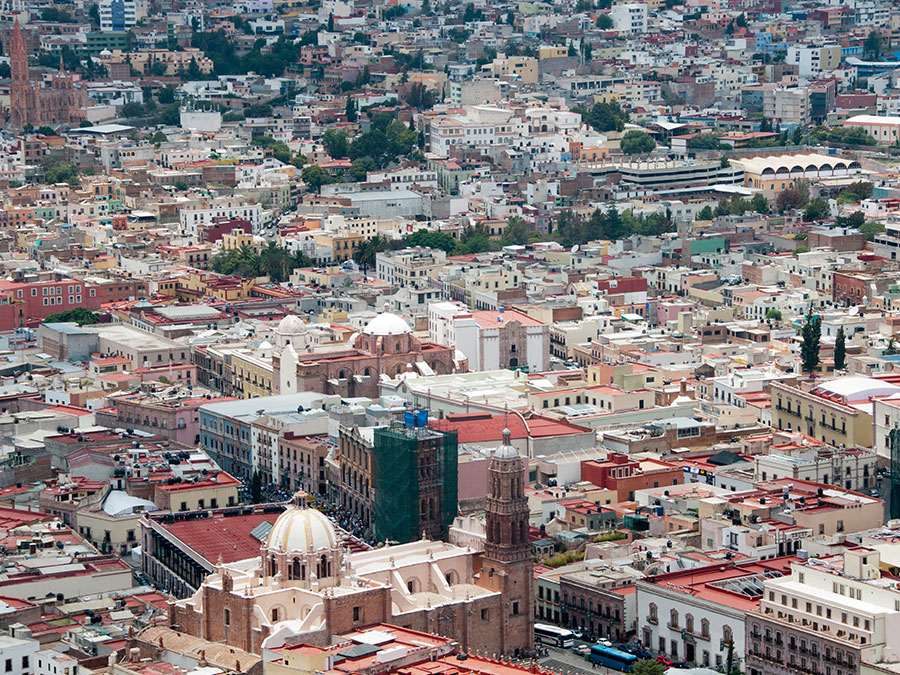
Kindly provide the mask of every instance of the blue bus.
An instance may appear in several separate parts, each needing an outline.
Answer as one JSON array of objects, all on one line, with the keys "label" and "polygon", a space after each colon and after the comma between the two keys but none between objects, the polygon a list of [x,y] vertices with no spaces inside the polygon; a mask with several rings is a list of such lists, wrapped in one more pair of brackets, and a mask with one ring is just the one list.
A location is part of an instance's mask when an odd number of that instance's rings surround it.
[{"label": "blue bus", "polygon": [[591,649],[588,658],[593,663],[598,663],[623,672],[631,672],[634,664],[638,659],[636,655],[614,648],[601,645],[594,645]]}]

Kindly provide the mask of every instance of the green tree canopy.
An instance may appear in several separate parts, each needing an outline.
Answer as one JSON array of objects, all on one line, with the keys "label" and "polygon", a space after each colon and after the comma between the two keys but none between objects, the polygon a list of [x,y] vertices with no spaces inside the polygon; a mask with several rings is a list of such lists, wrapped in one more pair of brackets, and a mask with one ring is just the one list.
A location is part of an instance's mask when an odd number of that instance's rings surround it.
[{"label": "green tree canopy", "polygon": [[582,115],[584,121],[598,131],[604,132],[609,131],[623,131],[625,123],[629,120],[628,113],[622,110],[620,106],[616,103],[597,103],[589,110],[578,110]]},{"label": "green tree canopy", "polygon": [[834,360],[834,370],[844,370],[846,367],[846,339],[843,327],[839,327],[836,337],[833,360]]},{"label": "green tree canopy", "polygon": [[800,354],[802,371],[808,373],[813,373],[820,362],[820,356],[821,322],[819,317],[813,316],[811,310],[808,314],[801,330],[801,336],[802,340]]},{"label": "green tree canopy", "polygon": [[333,182],[332,176],[323,168],[317,165],[313,164],[303,168],[301,175],[303,180],[312,191],[319,192],[322,186]]},{"label": "green tree canopy", "polygon": [[43,321],[43,323],[58,323],[75,322],[79,325],[91,325],[99,322],[99,315],[83,307],[76,308],[49,315]]},{"label": "green tree canopy", "polygon": [[623,136],[620,142],[620,147],[623,153],[628,155],[650,153],[656,148],[656,144],[651,135],[643,131],[633,129],[626,132]]}]

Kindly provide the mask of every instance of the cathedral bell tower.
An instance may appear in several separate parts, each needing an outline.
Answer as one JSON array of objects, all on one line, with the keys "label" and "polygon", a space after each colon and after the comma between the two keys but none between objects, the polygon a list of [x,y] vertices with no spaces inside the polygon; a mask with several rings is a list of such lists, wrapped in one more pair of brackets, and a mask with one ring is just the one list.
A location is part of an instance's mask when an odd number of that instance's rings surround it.
[{"label": "cathedral bell tower", "polygon": [[486,516],[486,541],[482,560],[481,585],[498,591],[502,594],[504,611],[498,622],[503,655],[510,656],[530,654],[533,646],[533,562],[529,537],[528,504],[524,493],[527,477],[527,462],[511,444],[511,431],[504,428],[502,445],[493,452],[489,467],[489,481],[485,512]]},{"label": "cathedral bell tower", "polygon": [[34,92],[29,74],[27,50],[21,28],[17,18],[14,22],[12,44],[10,50],[10,67],[11,71],[10,94],[10,125],[15,128],[21,128],[27,123],[34,112]]}]

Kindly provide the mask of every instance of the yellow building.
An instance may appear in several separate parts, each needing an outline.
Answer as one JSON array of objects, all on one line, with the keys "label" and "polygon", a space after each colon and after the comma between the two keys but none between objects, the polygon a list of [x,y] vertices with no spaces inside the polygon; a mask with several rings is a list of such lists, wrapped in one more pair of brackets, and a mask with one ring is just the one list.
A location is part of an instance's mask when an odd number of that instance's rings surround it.
[{"label": "yellow building", "polygon": [[256,281],[255,278],[248,278],[230,277],[207,271],[195,270],[189,270],[187,276],[178,278],[177,296],[180,300],[189,301],[210,297],[228,301],[240,300],[249,298]]},{"label": "yellow building", "polygon": [[252,235],[247,233],[240,229],[236,229],[229,233],[224,233],[221,238],[222,243],[224,250],[240,249],[244,245],[254,248],[254,240]]},{"label": "yellow building", "polygon": [[568,56],[568,47],[564,46],[541,46],[539,50],[539,60],[551,59],[552,58],[564,58]]},{"label": "yellow building", "polygon": [[517,77],[525,84],[538,84],[538,59],[531,57],[510,57],[508,58],[497,58],[492,62],[491,69],[495,77]]},{"label": "yellow building", "polygon": [[325,233],[316,235],[315,240],[318,245],[325,247],[330,248],[332,252],[332,260],[336,262],[343,262],[351,258],[358,247],[366,238],[362,235],[349,232],[342,232],[338,233]]},{"label": "yellow building", "polygon": [[269,396],[273,396],[273,367],[271,355],[265,356],[246,350],[239,350],[231,353],[232,381],[234,394],[245,399]]},{"label": "yellow building", "polygon": [[171,484],[165,483],[157,484],[154,489],[153,501],[162,509],[174,512],[194,511],[232,506],[239,503],[239,494],[240,482],[229,474],[223,471],[219,471],[205,476],[197,476],[193,479]]},{"label": "yellow building", "polygon": [[782,430],[797,431],[835,446],[844,445],[851,448],[857,446],[871,448],[873,443],[873,417],[856,404],[871,402],[873,396],[900,392],[900,388],[888,382],[862,377],[845,377],[823,382],[809,392],[777,381],[771,384],[772,413],[772,426]]}]

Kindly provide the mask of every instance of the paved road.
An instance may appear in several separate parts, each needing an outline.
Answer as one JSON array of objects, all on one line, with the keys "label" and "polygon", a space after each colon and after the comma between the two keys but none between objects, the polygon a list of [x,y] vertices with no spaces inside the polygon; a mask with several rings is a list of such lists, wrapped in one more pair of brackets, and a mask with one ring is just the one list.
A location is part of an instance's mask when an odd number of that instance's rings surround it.
[{"label": "paved road", "polygon": [[[574,675],[597,675],[597,671],[592,669],[590,664],[585,661],[583,657],[576,654],[569,649],[564,649],[552,647],[548,647],[549,652],[548,656],[540,660],[540,665],[549,670],[563,674],[570,672]],[[585,644],[580,642],[576,642],[576,644]]]}]

